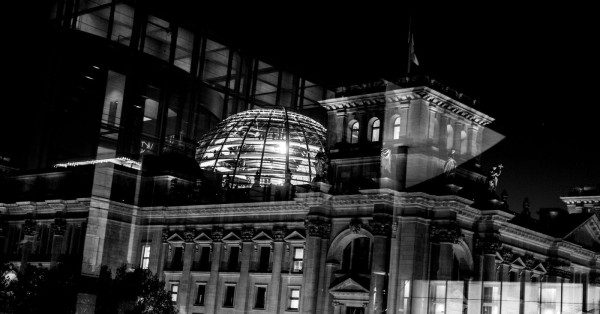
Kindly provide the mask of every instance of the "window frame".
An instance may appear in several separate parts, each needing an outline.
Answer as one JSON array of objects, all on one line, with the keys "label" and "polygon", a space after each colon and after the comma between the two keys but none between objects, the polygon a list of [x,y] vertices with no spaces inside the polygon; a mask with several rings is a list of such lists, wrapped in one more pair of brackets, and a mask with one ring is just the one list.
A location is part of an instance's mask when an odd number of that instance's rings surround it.
[{"label": "window frame", "polygon": [[[300,307],[301,287],[297,286],[289,286],[288,289],[288,294],[286,311],[300,311]],[[293,301],[297,301],[297,307],[295,308],[292,307],[292,303]],[[293,297],[293,293],[294,291],[298,291],[298,297]]]},{"label": "window frame", "polygon": [[402,118],[399,114],[398,116],[396,116],[392,122],[392,136],[393,140],[397,140],[400,139],[401,135]]},{"label": "window frame", "polygon": [[[145,243],[143,244],[142,245],[141,255],[140,264],[140,268],[143,269],[149,269],[150,264],[151,248],[151,244],[149,243]],[[146,256],[146,248],[148,253],[147,255],[149,256]],[[146,262],[146,264],[143,263]]]},{"label": "window frame", "polygon": [[[255,285],[254,294],[254,302],[253,309],[258,310],[267,310],[268,292],[268,286],[265,284],[257,284],[259,285]],[[263,307],[257,307],[258,295],[259,297],[258,293],[259,289],[264,289],[264,293],[262,303],[263,301]]]},{"label": "window frame", "polygon": [[[197,306],[204,306],[206,297],[206,282],[199,282],[201,283],[196,283],[196,295],[194,301],[194,305]],[[204,292],[203,290],[202,298],[201,302],[198,301],[199,297],[200,287],[203,287]]]},{"label": "window frame", "polygon": [[352,120],[349,126],[349,140],[350,144],[356,144],[359,142],[360,136],[360,123],[356,120]]},{"label": "window frame", "polygon": [[171,282],[170,285],[171,300],[173,304],[176,304],[178,302],[179,282]]},{"label": "window frame", "polygon": [[[291,252],[292,252],[291,256],[292,260],[292,265],[291,269],[292,273],[302,273],[303,271],[303,265],[305,250],[303,246],[293,246]],[[296,256],[296,250],[302,250],[302,257],[301,259],[297,259]],[[295,266],[297,261],[300,261],[301,263],[300,269],[298,270],[297,271]]]},{"label": "window frame", "polygon": [[[225,308],[235,308],[236,285],[235,283],[234,283],[225,283],[224,286],[223,294],[223,298],[222,307]],[[231,305],[228,305],[227,303],[228,299],[227,294],[229,288],[233,288],[233,294],[231,298]]]},{"label": "window frame", "polygon": [[[370,125],[370,136],[369,140],[372,142],[379,142],[381,138],[381,121],[380,119],[375,117],[372,121]],[[374,124],[378,123],[377,124],[377,125]]]}]

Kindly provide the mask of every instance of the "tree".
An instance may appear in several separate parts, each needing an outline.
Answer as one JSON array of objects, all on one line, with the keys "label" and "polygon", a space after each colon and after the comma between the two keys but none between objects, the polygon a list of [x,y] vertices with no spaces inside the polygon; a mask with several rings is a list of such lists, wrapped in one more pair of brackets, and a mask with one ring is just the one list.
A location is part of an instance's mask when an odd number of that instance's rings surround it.
[{"label": "tree", "polygon": [[48,269],[38,265],[27,264],[17,273],[11,264],[5,263],[0,265],[0,273],[6,276],[10,273],[13,274],[10,279],[4,278],[0,287],[0,311],[6,313],[39,313],[43,312],[54,313],[74,313],[77,295],[76,284],[76,275],[71,268],[61,263],[52,269]]},{"label": "tree", "polygon": [[178,311],[171,300],[171,294],[164,289],[165,282],[159,280],[158,275],[153,275],[151,271],[139,268],[127,268],[124,264],[116,270],[114,280],[110,271],[106,266],[102,268],[99,283],[99,292],[97,302],[97,313],[115,313],[121,311],[128,314],[176,314]]}]

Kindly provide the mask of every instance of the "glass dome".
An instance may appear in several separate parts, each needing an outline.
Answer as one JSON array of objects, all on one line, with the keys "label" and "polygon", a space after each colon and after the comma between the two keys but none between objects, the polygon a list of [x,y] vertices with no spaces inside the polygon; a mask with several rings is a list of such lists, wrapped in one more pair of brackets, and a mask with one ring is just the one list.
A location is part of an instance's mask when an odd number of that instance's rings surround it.
[{"label": "glass dome", "polygon": [[224,120],[199,140],[199,146],[196,153],[196,159],[202,169],[222,173],[224,177],[224,184],[232,188],[247,188],[257,184],[264,186],[271,184],[278,185],[284,185],[287,178],[291,184],[297,185],[309,183],[316,177],[316,163],[315,158],[318,153],[324,151],[324,145],[326,129],[320,124],[312,119],[302,115],[285,110],[273,109],[255,109],[242,112],[231,116]]}]

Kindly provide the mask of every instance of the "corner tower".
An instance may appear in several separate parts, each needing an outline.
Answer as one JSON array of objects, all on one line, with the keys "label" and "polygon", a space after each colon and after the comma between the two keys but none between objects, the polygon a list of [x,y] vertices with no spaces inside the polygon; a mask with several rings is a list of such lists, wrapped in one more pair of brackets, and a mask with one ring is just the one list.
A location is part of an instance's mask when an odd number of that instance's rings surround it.
[{"label": "corner tower", "polygon": [[[450,156],[459,165],[468,162],[498,141],[493,139],[489,142],[483,140],[484,129],[495,119],[476,109],[476,101],[426,76],[401,79],[397,84],[385,81],[340,89],[336,98],[320,101],[321,105],[328,110],[328,147],[331,157],[332,173],[331,178],[335,191],[342,193],[362,189],[385,187],[397,190],[403,190],[444,173],[444,165]],[[484,179],[475,166],[473,171],[461,171],[462,175],[474,179]]]}]

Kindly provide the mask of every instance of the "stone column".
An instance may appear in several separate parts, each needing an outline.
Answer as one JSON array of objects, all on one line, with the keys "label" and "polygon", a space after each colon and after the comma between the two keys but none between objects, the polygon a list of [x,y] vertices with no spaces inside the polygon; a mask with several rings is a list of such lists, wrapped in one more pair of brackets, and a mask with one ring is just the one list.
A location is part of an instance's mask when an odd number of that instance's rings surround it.
[{"label": "stone column", "polygon": [[209,279],[206,288],[205,311],[207,314],[211,314],[216,312],[216,306],[217,288],[219,273],[220,262],[221,254],[223,243],[221,242],[224,232],[223,228],[218,227],[214,228],[211,235],[213,242],[211,246],[211,270]]},{"label": "stone column", "polygon": [[327,268],[322,266],[326,266],[327,253],[329,246],[329,239],[328,235],[323,235],[320,246],[321,249],[319,263],[318,290],[318,295],[317,302],[316,313],[325,313],[327,308],[329,308],[330,301],[329,300],[329,292],[328,290],[329,286],[329,282],[326,280],[327,276]]},{"label": "stone column", "polygon": [[330,224],[316,217],[312,217],[305,220],[305,226],[307,235],[307,239],[303,272],[303,285],[301,291],[301,313],[305,314],[316,313],[316,302],[318,295],[317,290],[320,264],[321,244],[321,239],[324,235],[328,235],[330,230]]},{"label": "stone column", "polygon": [[342,304],[336,301],[334,301],[333,300],[332,305],[334,309],[333,313],[336,314],[342,314]]},{"label": "stone column", "polygon": [[496,270],[495,255],[497,251],[501,248],[502,244],[495,238],[490,238],[486,239],[479,239],[478,246],[483,255],[482,268],[482,281],[496,281]]},{"label": "stone column", "polygon": [[30,255],[33,249],[34,242],[37,235],[37,224],[35,220],[31,219],[26,219],[23,225],[23,229],[24,237],[22,244],[22,250],[20,271],[23,271],[25,266],[27,263]]},{"label": "stone column", "polygon": [[53,268],[55,267],[62,253],[62,250],[64,235],[66,228],[66,220],[61,218],[56,218],[54,224],[52,224],[53,235],[51,251],[51,260],[50,267]]},{"label": "stone column", "polygon": [[281,272],[283,263],[285,228],[283,227],[274,227],[273,230],[272,255],[273,253],[272,271],[271,280],[268,289],[268,298],[267,311],[274,313],[278,311],[279,307],[281,283]]},{"label": "stone column", "polygon": [[389,247],[388,242],[391,231],[391,218],[387,215],[374,215],[374,219],[369,222],[370,227],[374,238],[371,271],[370,290],[368,307],[369,309],[369,313],[376,314],[384,313],[385,305],[383,290],[386,289],[385,284],[387,272],[387,266],[389,251]]},{"label": "stone column", "polygon": [[193,255],[195,251],[195,244],[194,242],[195,232],[193,229],[189,229],[184,232],[184,238],[185,242],[183,248],[183,265],[181,278],[179,284],[178,304],[180,313],[184,314],[189,302],[195,298],[191,297],[193,284],[190,284],[191,276],[190,272],[193,261]]},{"label": "stone column", "polygon": [[236,287],[234,305],[237,311],[245,312],[248,305],[247,302],[249,275],[250,262],[253,250],[253,244],[252,239],[255,233],[255,229],[252,227],[244,227],[241,234],[242,238],[241,257],[241,261],[239,279]]}]

